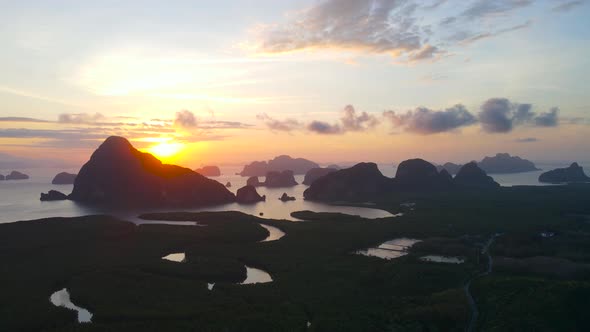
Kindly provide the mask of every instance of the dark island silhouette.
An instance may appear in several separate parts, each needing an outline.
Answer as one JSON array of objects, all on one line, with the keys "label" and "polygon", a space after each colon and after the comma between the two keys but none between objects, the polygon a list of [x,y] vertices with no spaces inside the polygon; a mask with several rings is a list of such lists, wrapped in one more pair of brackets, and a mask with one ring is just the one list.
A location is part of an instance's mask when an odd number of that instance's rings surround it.
[{"label": "dark island silhouette", "polygon": [[446,170],[448,173],[453,175],[458,173],[460,169],[462,166],[461,164],[457,164],[450,162],[448,162],[442,165],[438,165],[437,168],[438,171]]},{"label": "dark island silhouette", "polygon": [[318,164],[309,160],[301,158],[292,158],[287,155],[282,155],[274,158],[274,159],[268,161],[255,161],[245,166],[239,175],[251,177],[252,176],[264,176],[271,171],[280,171],[290,170],[297,175],[304,174],[312,168],[319,168]]},{"label": "dark island silhouette", "polygon": [[61,185],[74,184],[77,174],[74,174],[65,172],[61,172],[56,175],[52,181],[52,184],[57,185]]},{"label": "dark island silhouette", "polygon": [[310,200],[338,201],[336,200],[361,201],[390,192],[393,187],[393,180],[382,175],[375,163],[360,163],[350,168],[340,170],[317,179],[309,188],[304,191],[304,198]]},{"label": "dark island silhouette", "polygon": [[488,176],[484,170],[479,167],[477,163],[471,162],[464,165],[455,176],[453,179],[454,184],[460,187],[469,188],[496,188],[500,186],[492,177]]},{"label": "dark island silhouette", "polygon": [[586,182],[590,182],[590,177],[586,176],[582,167],[575,162],[566,168],[559,168],[549,171],[542,173],[539,177],[539,182],[546,183],[569,183]]},{"label": "dark island silhouette", "polygon": [[105,140],[93,154],[90,159],[81,169],[75,181],[73,190],[68,198],[74,201],[92,204],[124,206],[199,206],[219,204],[234,202],[237,198],[225,186],[187,168],[174,165],[164,164],[152,155],[138,151],[123,137],[111,136]]},{"label": "dark island silhouette", "polygon": [[303,183],[305,185],[310,185],[319,178],[336,171],[340,169],[338,168],[333,168],[330,167],[326,168],[313,168],[308,171],[305,175]]},{"label": "dark island silhouette", "polygon": [[407,190],[421,190],[444,189],[448,188],[452,186],[452,178],[449,173],[444,170],[438,172],[434,165],[422,159],[412,159],[401,162],[398,166],[395,178],[393,179],[396,189]]},{"label": "dark island silhouette", "polygon": [[507,153],[499,153],[492,157],[486,157],[478,163],[478,166],[487,173],[494,174],[500,174],[517,173],[533,171],[539,170],[534,163],[528,160],[521,158],[517,156],[512,156]]},{"label": "dark island silhouette", "polygon": [[465,165],[460,169],[455,179],[445,170],[439,172],[433,164],[421,159],[410,159],[399,164],[395,179],[385,177],[379,170],[375,163],[360,163],[350,168],[337,171],[320,178],[313,183],[304,193],[304,198],[308,200],[327,201],[355,201],[360,202],[373,200],[399,192],[426,192],[466,190],[472,189],[483,190],[499,188],[499,185],[473,162]]},{"label": "dark island silhouette", "polygon": [[266,196],[260,196],[253,185],[247,185],[237,190],[237,197],[236,199],[238,203],[247,204],[251,204],[259,202],[264,201],[266,200]]},{"label": "dark island silhouette", "polygon": [[260,183],[258,176],[253,176],[247,179],[247,184],[256,187],[261,186],[273,188],[288,187],[294,186],[298,184],[294,177],[293,171],[289,170],[279,172],[277,171],[271,171],[266,173],[265,181]]},{"label": "dark island silhouette", "polygon": [[1,181],[5,180],[5,176],[1,174],[0,175],[0,181]]},{"label": "dark island silhouette", "polygon": [[12,171],[11,173],[5,176],[5,180],[24,180],[29,179],[29,176],[26,174],[22,173],[18,171]]},{"label": "dark island silhouette", "polygon": [[[507,153],[498,153],[492,157],[486,156],[479,162],[477,162],[477,166],[489,174],[508,174],[535,171],[539,170],[533,162],[516,156],[512,156]],[[457,174],[462,165],[448,162],[443,165],[439,165],[437,169],[441,170],[443,169],[447,170],[450,174]]]},{"label": "dark island silhouette", "polygon": [[195,172],[196,172],[204,176],[211,177],[217,177],[221,176],[221,172],[218,166],[205,166],[195,170]]},{"label": "dark island silhouette", "polygon": [[47,194],[43,193],[41,193],[40,200],[43,201],[54,201],[67,200],[68,196],[65,194],[61,192],[54,190],[50,190]]},{"label": "dark island silhouette", "polygon": [[296,199],[295,197],[291,196],[290,197],[287,193],[283,193],[281,197],[278,199],[284,202],[291,201],[295,201]]}]

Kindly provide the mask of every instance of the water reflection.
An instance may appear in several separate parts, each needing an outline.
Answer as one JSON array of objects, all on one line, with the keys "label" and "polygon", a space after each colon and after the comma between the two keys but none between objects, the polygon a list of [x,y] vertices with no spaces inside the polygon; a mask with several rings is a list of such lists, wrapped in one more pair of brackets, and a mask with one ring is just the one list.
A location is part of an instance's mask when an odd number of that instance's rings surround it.
[{"label": "water reflection", "polygon": [[[67,201],[41,202],[39,198],[40,192],[47,192],[52,189],[68,194],[73,190],[73,185],[52,185],[51,181],[55,174],[64,171],[72,173],[78,173],[79,169],[48,169],[25,169],[19,170],[31,176],[30,180],[14,181],[0,181],[0,197],[4,198],[0,204],[1,211],[0,218],[0,223],[28,220],[52,217],[73,217],[96,214],[107,214],[119,216],[111,209],[102,209]],[[291,212],[307,210],[318,212],[337,212],[354,215],[358,215],[365,218],[374,218],[391,217],[390,213],[381,210],[368,208],[372,203],[368,202],[367,207],[354,207],[336,206],[303,200],[303,191],[309,187],[301,184],[290,188],[271,188],[257,187],[258,192],[268,197],[267,202],[251,205],[229,204],[206,208],[182,210],[191,212],[206,211],[223,211],[234,210],[257,216],[263,213],[265,218],[290,220],[298,221],[290,216]],[[492,174],[495,180],[503,186],[520,185],[545,185],[538,182],[537,178],[542,171],[511,174]],[[214,179],[222,183],[231,182],[233,192],[245,185],[247,178],[234,174],[243,168],[239,167],[222,167],[222,176]],[[390,177],[394,176],[396,169],[389,164],[383,164],[379,166],[384,175]],[[545,170],[569,166],[569,163],[536,164]],[[294,196],[297,200],[285,204],[278,199],[284,191],[288,196]],[[296,181],[300,184],[303,180],[303,175],[295,175]],[[150,211],[133,211],[135,215]]]},{"label": "water reflection", "polygon": [[263,224],[258,224],[262,227],[269,231],[269,236],[260,242],[267,242],[279,240],[281,238],[286,235],[285,233],[276,227]]},{"label": "water reflection", "polygon": [[355,253],[360,255],[376,257],[388,260],[394,259],[408,254],[408,249],[416,243],[422,241],[417,239],[403,238],[399,238],[390,240],[383,243],[376,247],[356,251]]},{"label": "water reflection", "polygon": [[70,297],[69,291],[65,288],[55,292],[50,296],[50,300],[53,305],[60,307],[64,307],[68,309],[77,311],[78,317],[78,323],[90,323],[93,315],[87,310],[83,308],[77,306],[71,302]]},{"label": "water reflection", "polygon": [[138,217],[130,217],[126,216],[128,217],[123,217],[121,218],[132,222],[138,225],[164,225],[187,226],[195,226],[204,227],[208,225],[205,225],[199,224],[198,222],[188,221],[174,221],[152,220],[147,220],[141,219]]},{"label": "water reflection", "polygon": [[242,282],[240,283],[241,285],[250,284],[264,283],[268,283],[273,281],[271,276],[270,275],[270,274],[265,271],[247,266],[245,266],[246,269],[247,275],[246,279]]},{"label": "water reflection", "polygon": [[166,256],[162,257],[162,259],[174,262],[183,263],[187,262],[186,261],[186,254],[184,253],[173,253]]}]

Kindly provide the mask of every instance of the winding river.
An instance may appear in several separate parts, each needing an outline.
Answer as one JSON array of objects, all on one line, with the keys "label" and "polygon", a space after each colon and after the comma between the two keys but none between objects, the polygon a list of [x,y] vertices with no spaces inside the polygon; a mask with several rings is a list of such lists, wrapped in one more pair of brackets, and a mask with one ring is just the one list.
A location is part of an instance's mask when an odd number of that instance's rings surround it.
[{"label": "winding river", "polygon": [[93,315],[87,310],[83,308],[77,306],[71,302],[70,295],[67,289],[65,288],[55,292],[50,296],[50,300],[53,305],[60,307],[64,307],[68,309],[73,310],[77,312],[77,318],[79,323],[90,323]]}]

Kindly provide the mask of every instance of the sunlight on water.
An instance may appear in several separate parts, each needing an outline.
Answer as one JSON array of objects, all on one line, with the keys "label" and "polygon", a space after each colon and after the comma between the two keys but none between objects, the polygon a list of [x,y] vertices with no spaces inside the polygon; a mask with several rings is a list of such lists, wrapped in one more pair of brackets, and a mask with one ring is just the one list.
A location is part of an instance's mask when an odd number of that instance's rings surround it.
[{"label": "sunlight on water", "polygon": [[360,255],[376,257],[389,260],[397,258],[404,256],[408,254],[407,250],[416,243],[421,242],[421,240],[406,238],[400,238],[391,240],[385,242],[376,247],[356,251],[355,253]]},{"label": "sunlight on water", "polygon": [[[119,211],[88,206],[69,201],[40,202],[39,198],[40,193],[55,189],[69,195],[74,185],[52,185],[51,181],[55,174],[64,171],[77,174],[78,169],[26,169],[20,170],[32,176],[29,180],[13,181],[0,181],[0,192],[2,213],[0,215],[0,223],[55,217],[72,217],[96,214],[110,214],[139,224],[158,223],[163,223],[175,225],[199,225],[191,222],[176,223],[172,222],[160,222],[140,221],[135,217],[140,214],[150,212],[166,212],[170,210],[156,209],[144,209],[133,211]],[[392,217],[391,213],[378,209],[372,208],[372,203],[363,207],[339,206],[316,202],[307,201],[303,199],[303,193],[309,186],[301,185],[304,175],[296,175],[295,178],[299,185],[286,188],[273,188],[257,187],[258,194],[267,196],[267,201],[255,204],[244,205],[235,203],[209,207],[186,209],[180,210],[190,212],[213,211],[238,211],[259,217],[262,212],[264,218],[300,221],[290,216],[291,212],[307,210],[317,212],[336,212],[364,217],[370,219]],[[541,171],[500,175],[493,174],[494,179],[504,186],[519,185],[543,185],[536,180]],[[213,179],[224,184],[228,182],[232,183],[231,191],[235,193],[240,188],[246,184],[247,178],[234,174],[240,171],[242,167],[222,167],[222,176]],[[379,165],[384,175],[390,177],[394,176],[396,168],[389,165]],[[284,191],[289,196],[296,197],[296,201],[283,202],[278,199]],[[554,168],[568,166],[564,164],[537,165],[545,170]],[[264,177],[259,178],[263,181]]]},{"label": "sunlight on water", "polygon": [[285,233],[276,227],[263,224],[258,224],[262,227],[269,231],[269,236],[260,242],[267,242],[279,240],[281,238],[286,235]]},{"label": "sunlight on water", "polygon": [[186,257],[185,253],[173,253],[166,256],[162,257],[162,259],[174,262],[183,263],[187,262],[186,261]]},{"label": "sunlight on water", "polygon": [[243,285],[247,284],[266,283],[268,283],[273,281],[271,275],[266,272],[262,270],[246,266],[245,267],[247,271],[247,276],[246,278],[243,282],[239,283]]}]

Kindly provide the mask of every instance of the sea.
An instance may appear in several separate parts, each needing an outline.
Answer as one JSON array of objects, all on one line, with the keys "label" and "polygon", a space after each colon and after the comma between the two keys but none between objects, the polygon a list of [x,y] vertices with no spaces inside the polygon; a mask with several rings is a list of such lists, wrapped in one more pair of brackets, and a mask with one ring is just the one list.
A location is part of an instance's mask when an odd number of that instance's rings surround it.
[{"label": "sea", "polygon": [[[101,214],[108,214],[138,223],[138,215],[148,212],[166,212],[172,210],[150,210],[146,209],[138,210],[104,210],[69,201],[40,202],[40,193],[55,190],[68,194],[73,190],[73,185],[52,185],[51,181],[57,173],[64,172],[77,173],[78,169],[33,168],[35,169],[18,169],[31,177],[27,180],[0,181],[0,223],[4,223],[53,217],[72,217]],[[289,214],[295,211],[308,210],[318,212],[337,212],[371,218],[378,218],[392,216],[389,212],[371,207],[370,202],[364,207],[352,207],[307,201],[303,199],[303,192],[308,186],[302,184],[304,175],[295,175],[296,181],[301,184],[287,188],[272,188],[258,187],[257,191],[262,195],[266,195],[266,202],[247,205],[234,203],[202,208],[181,209],[188,212],[209,211],[239,211],[264,218],[281,219],[298,221]],[[560,167],[567,167],[572,162],[535,163],[542,170],[522,173],[508,174],[490,174],[495,180],[503,186],[532,185],[545,185],[538,182],[539,175],[544,171]],[[236,174],[240,172],[243,167],[231,166],[220,166],[222,176],[212,178],[225,185],[229,181],[232,186],[228,189],[233,192],[245,185],[247,178]],[[379,168],[386,177],[395,177],[396,167],[391,164],[378,164]],[[283,202],[278,199],[284,193],[296,197],[295,201]],[[0,174],[7,175],[11,170],[0,170]],[[590,165],[590,161],[584,164]]]}]

